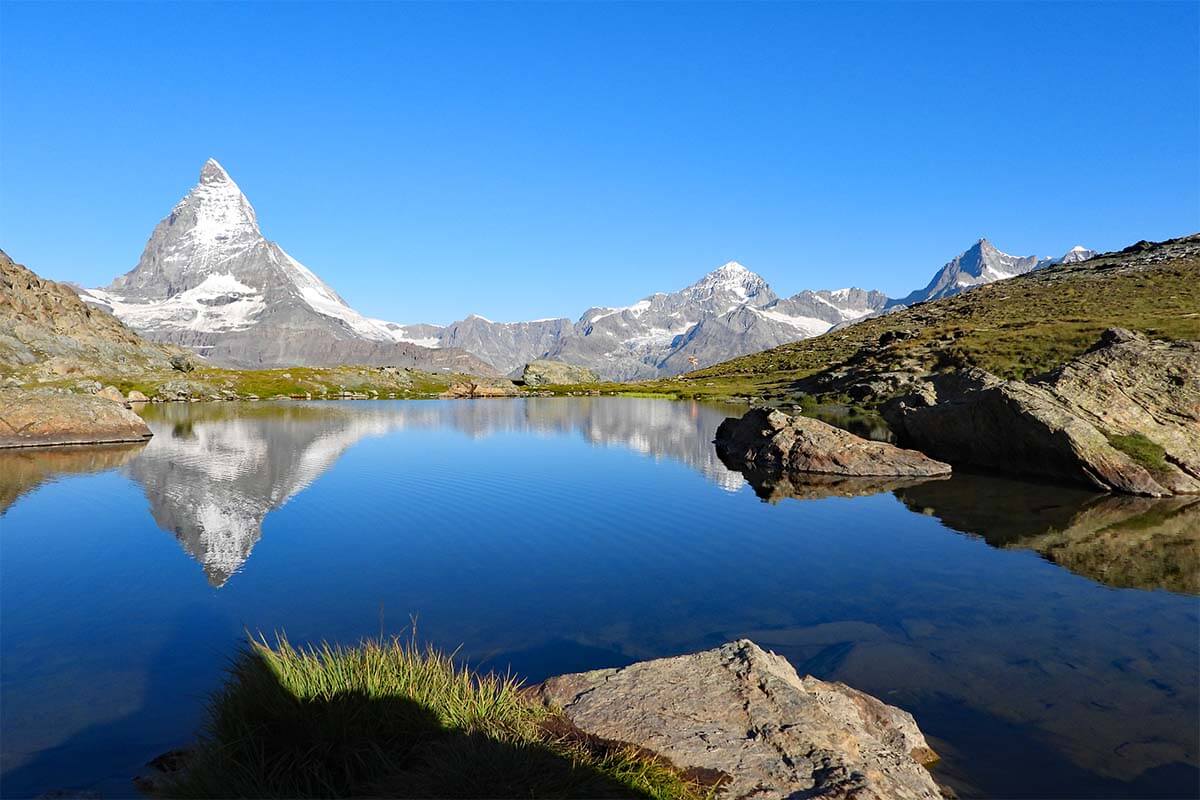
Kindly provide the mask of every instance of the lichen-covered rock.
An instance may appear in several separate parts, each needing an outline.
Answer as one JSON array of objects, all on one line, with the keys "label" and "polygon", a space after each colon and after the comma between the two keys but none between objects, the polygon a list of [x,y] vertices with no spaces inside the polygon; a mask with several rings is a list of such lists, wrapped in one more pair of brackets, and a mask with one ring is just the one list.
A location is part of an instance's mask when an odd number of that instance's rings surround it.
[{"label": "lichen-covered rock", "polygon": [[[1086,485],[1099,490],[1154,496],[1200,492],[1200,342],[1161,343],[1121,329],[1107,330],[1098,345],[1037,382],[1003,381],[977,368],[936,376],[920,392],[885,405],[884,414],[903,442],[948,462]],[[1118,448],[1116,437],[1136,436],[1161,457],[1152,461]]]},{"label": "lichen-covered rock", "polygon": [[910,714],[845,685],[799,676],[787,660],[744,639],[705,652],[637,663],[630,666],[552,677],[535,691],[545,703],[559,708],[581,730],[605,739],[631,743],[657,753],[682,769],[717,771],[727,776],[721,798],[842,798],[858,800],[933,800],[943,795],[923,764],[937,759]]},{"label": "lichen-covered rock", "polygon": [[151,431],[142,419],[123,405],[95,395],[78,395],[65,392],[0,389],[0,447],[17,447],[142,441],[151,438]]},{"label": "lichen-covered rock", "polygon": [[903,449],[887,443],[867,440],[818,420],[770,409],[758,408],[749,411],[741,418],[727,418],[718,428],[715,441],[718,453],[727,464],[742,464],[761,470],[867,477],[927,477],[950,474],[950,466],[915,451]]},{"label": "lichen-covered rock", "polygon": [[598,377],[592,370],[566,363],[544,359],[538,359],[525,365],[522,374],[522,380],[526,386],[565,385],[597,382]]}]

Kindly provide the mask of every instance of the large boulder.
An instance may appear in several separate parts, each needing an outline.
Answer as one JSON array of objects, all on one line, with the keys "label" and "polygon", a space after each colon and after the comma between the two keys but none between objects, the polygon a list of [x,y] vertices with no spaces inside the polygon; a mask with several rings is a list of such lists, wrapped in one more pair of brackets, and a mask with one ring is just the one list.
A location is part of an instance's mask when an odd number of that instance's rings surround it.
[{"label": "large boulder", "polygon": [[762,799],[799,797],[865,800],[941,799],[939,788],[923,765],[937,759],[910,714],[845,685],[799,675],[786,659],[741,639],[704,652],[637,663],[620,669],[606,669],[551,678],[535,690],[546,704],[559,708],[576,727],[600,738],[635,744],[662,756],[681,769],[724,774],[721,797]]},{"label": "large boulder", "polygon": [[1200,492],[1200,342],[1154,342],[1125,330],[1107,331],[1095,347],[1042,379],[1033,382],[1005,381],[976,368],[935,376],[917,392],[885,405],[884,414],[902,442],[948,462],[1079,484],[1100,490],[1155,496]]},{"label": "large boulder", "polygon": [[815,419],[764,408],[749,410],[742,418],[726,418],[717,429],[715,442],[718,453],[727,464],[741,464],[757,470],[865,477],[929,477],[950,474],[950,466],[915,451],[902,449],[891,444],[865,439]]},{"label": "large boulder", "polygon": [[565,385],[597,382],[599,378],[592,370],[567,363],[543,359],[538,359],[526,364],[523,370],[521,379],[526,386]]},{"label": "large boulder", "polygon": [[0,389],[0,448],[144,441],[153,435],[145,422],[122,404],[94,395],[78,395],[65,392]]}]

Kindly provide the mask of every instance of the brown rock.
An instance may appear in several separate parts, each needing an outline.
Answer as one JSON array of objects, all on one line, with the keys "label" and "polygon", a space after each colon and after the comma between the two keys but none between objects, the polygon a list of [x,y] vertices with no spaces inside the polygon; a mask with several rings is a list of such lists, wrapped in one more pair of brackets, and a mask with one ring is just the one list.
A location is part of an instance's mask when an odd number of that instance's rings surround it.
[{"label": "brown rock", "polygon": [[152,435],[146,423],[136,414],[119,404],[99,396],[43,391],[38,392],[15,389],[0,390],[0,447],[21,447],[143,441]]},{"label": "brown rock", "polygon": [[607,739],[631,743],[657,753],[682,769],[723,773],[730,777],[719,796],[727,798],[842,798],[858,800],[933,800],[943,795],[923,764],[937,759],[910,714],[845,685],[800,676],[784,658],[763,650],[747,639],[699,653],[638,663],[628,666],[549,678],[536,692],[544,702],[560,709],[582,731]]},{"label": "brown rock", "polygon": [[131,390],[126,398],[128,403],[144,403],[149,401],[149,398],[143,393],[137,390]]},{"label": "brown rock", "polygon": [[951,467],[915,451],[902,449],[887,443],[867,440],[818,420],[802,416],[794,416],[775,410],[759,408],[750,410],[741,418],[727,418],[718,428],[715,441],[718,453],[728,463],[743,464],[758,470],[866,477],[927,477],[949,474]]}]

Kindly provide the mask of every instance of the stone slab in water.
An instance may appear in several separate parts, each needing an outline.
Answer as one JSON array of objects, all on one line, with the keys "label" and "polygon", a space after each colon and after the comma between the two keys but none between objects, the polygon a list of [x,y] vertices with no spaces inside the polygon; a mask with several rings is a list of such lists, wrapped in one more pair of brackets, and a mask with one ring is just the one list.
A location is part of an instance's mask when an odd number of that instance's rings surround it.
[{"label": "stone slab in water", "polygon": [[553,677],[537,688],[538,697],[559,709],[581,730],[606,739],[630,743],[653,751],[685,770],[719,771],[727,776],[721,797],[763,799],[796,797],[851,798],[858,800],[934,800],[943,794],[923,764],[937,759],[910,714],[845,685],[799,676],[787,660],[744,639],[694,654],[641,662],[619,669],[607,669]]},{"label": "stone slab in water", "polygon": [[764,408],[749,410],[743,417],[726,419],[717,429],[715,442],[718,452],[727,463],[739,463],[759,469],[863,477],[929,477],[949,474],[952,467],[913,450],[906,450],[887,443],[865,439],[818,420]]},{"label": "stone slab in water", "polygon": [[0,448],[109,443],[145,441],[152,436],[150,429],[140,417],[121,403],[95,395],[78,395],[66,392],[9,389],[0,391]]}]

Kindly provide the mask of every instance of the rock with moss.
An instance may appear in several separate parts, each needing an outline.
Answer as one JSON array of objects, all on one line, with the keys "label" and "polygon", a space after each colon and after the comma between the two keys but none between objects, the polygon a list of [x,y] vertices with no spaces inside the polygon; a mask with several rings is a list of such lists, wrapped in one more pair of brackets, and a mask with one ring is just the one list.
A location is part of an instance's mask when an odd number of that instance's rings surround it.
[{"label": "rock with moss", "polygon": [[29,391],[17,389],[0,390],[0,448],[109,443],[143,441],[151,437],[151,431],[140,417],[120,403],[94,395],[79,395],[63,391]]},{"label": "rock with moss", "polygon": [[565,385],[589,383],[593,383],[599,380],[595,372],[586,368],[562,362],[545,359],[538,359],[526,364],[523,370],[521,379],[526,386]]},{"label": "rock with moss", "polygon": [[1200,492],[1200,342],[1161,342],[1121,329],[1109,329],[1093,348],[1035,382],[1005,381],[974,367],[933,377],[919,392],[886,404],[883,412],[901,440],[941,460],[1017,474],[1075,483],[1101,490],[1153,496]]},{"label": "rock with moss", "polygon": [[949,474],[952,468],[917,451],[903,449],[887,443],[865,439],[816,419],[765,408],[755,408],[739,418],[727,418],[718,428],[715,442],[718,454],[727,465],[744,465],[748,470],[859,477],[929,477]]},{"label": "rock with moss", "polygon": [[923,765],[937,760],[911,714],[848,686],[799,675],[787,660],[746,640],[738,640],[704,652],[636,663],[626,667],[566,675],[549,679],[535,691],[544,702],[561,710],[576,727],[599,738],[631,743],[658,754],[684,771],[721,775],[723,798],[854,798],[858,800],[933,800],[944,795]]}]

